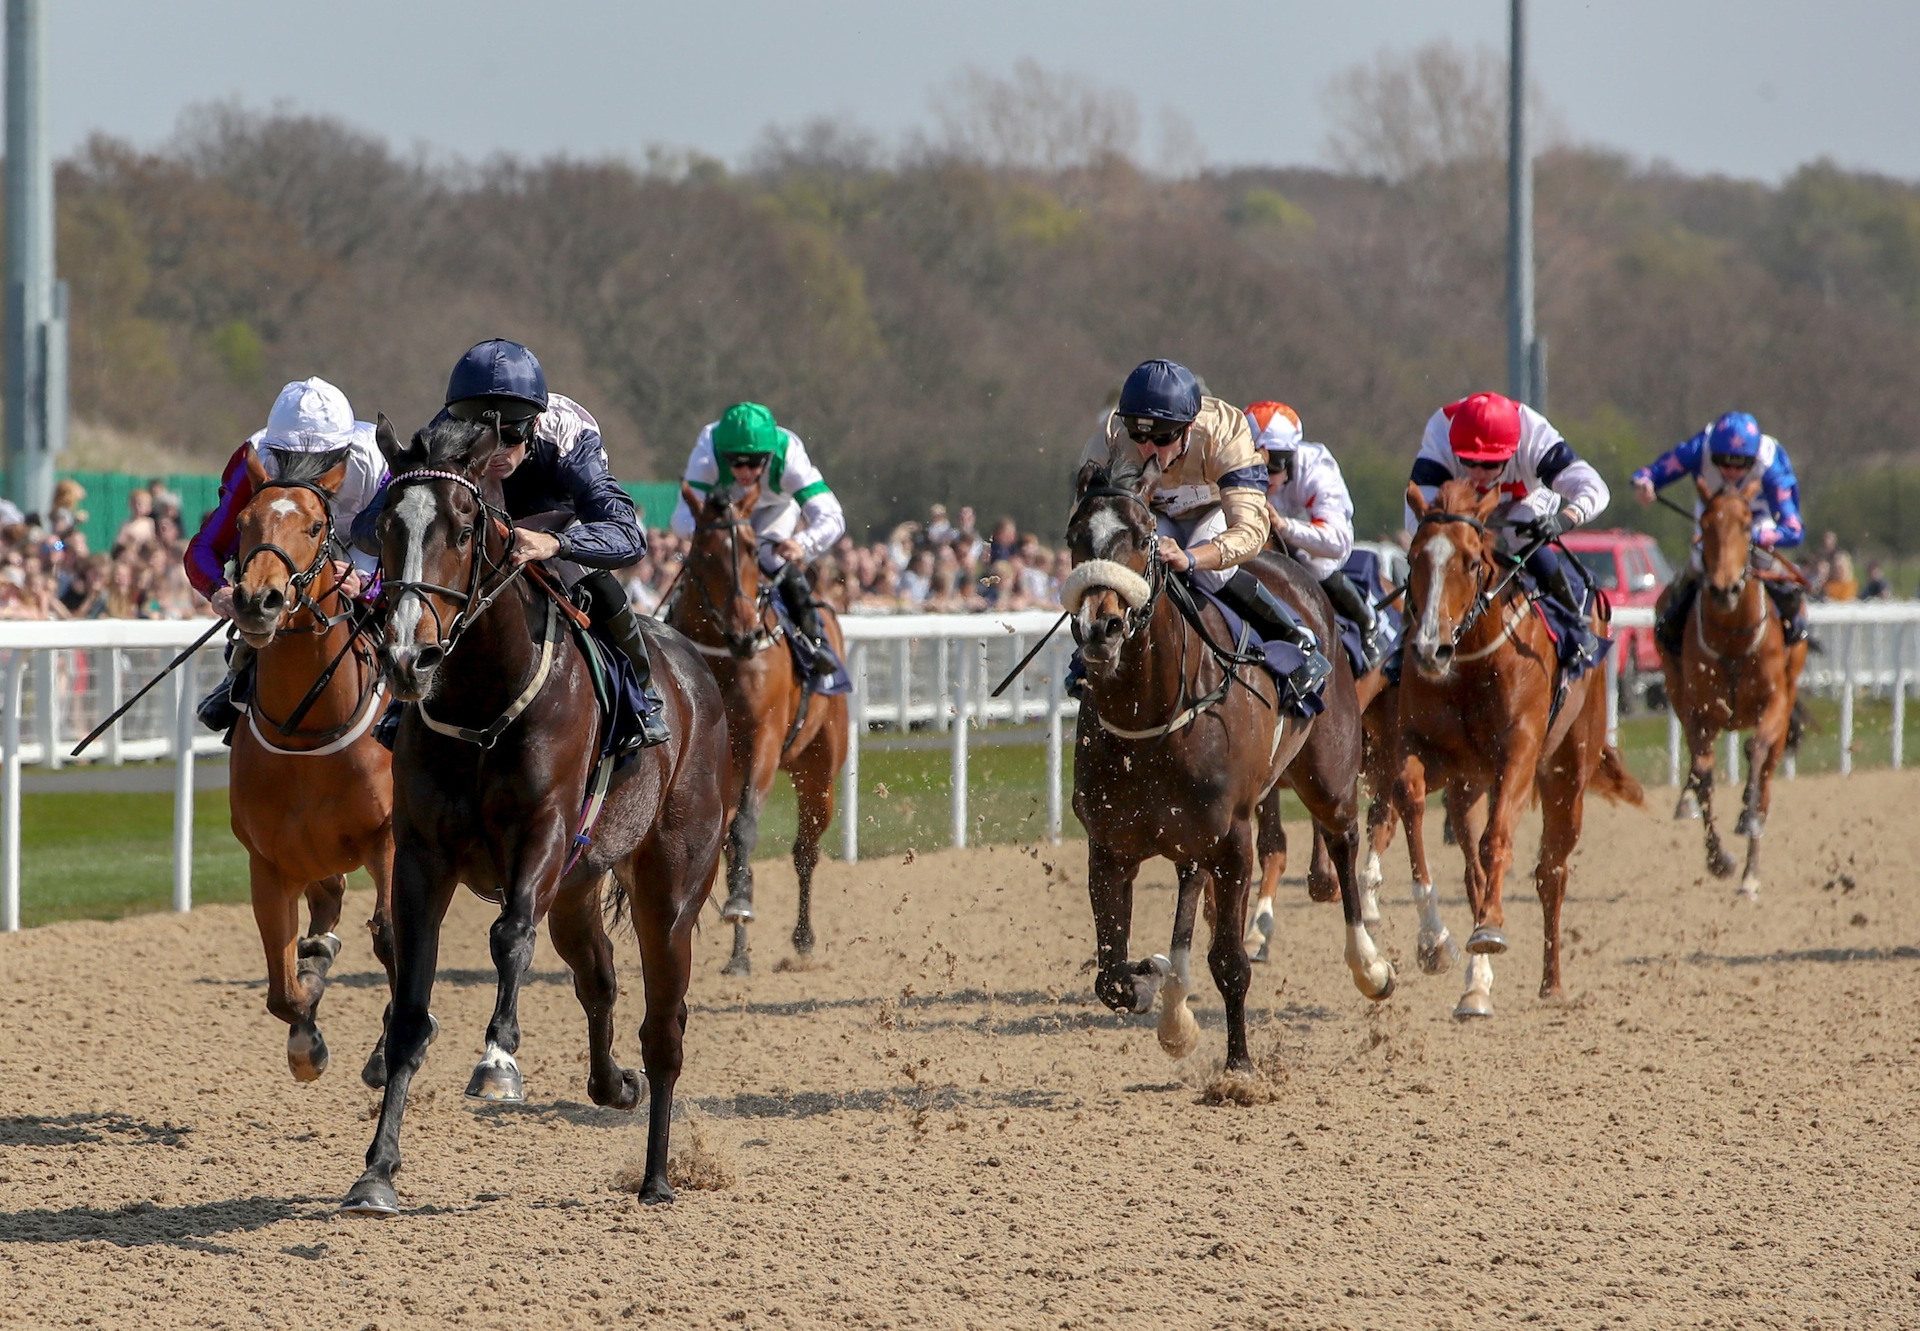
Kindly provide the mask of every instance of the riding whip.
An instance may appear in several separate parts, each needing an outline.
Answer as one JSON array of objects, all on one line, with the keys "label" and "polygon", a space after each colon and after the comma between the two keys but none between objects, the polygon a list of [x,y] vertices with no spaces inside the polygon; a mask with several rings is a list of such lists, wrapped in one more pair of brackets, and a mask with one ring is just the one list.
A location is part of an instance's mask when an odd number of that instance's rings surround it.
[{"label": "riding whip", "polygon": [[1071,617],[1072,611],[1064,611],[1062,614],[1033,647],[1012,669],[996,688],[992,690],[990,697],[998,698],[1033,659],[1037,656],[1054,634]]},{"label": "riding whip", "polygon": [[128,711],[158,683],[185,662],[218,632],[227,626],[228,621],[220,618],[202,636],[182,651],[165,667],[103,721],[71,750],[69,757],[76,757]]}]

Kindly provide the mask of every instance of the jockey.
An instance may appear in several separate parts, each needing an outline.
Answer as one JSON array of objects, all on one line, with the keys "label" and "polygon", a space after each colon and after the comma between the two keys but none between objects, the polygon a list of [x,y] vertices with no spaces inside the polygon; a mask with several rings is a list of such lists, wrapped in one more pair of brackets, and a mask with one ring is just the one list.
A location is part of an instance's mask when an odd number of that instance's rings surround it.
[{"label": "jockey", "polygon": [[[723,468],[735,489],[759,482],[759,497],[750,519],[758,540],[757,562],[778,592],[793,621],[813,643],[812,671],[816,680],[831,677],[835,670],[805,568],[828,551],[847,529],[843,509],[796,433],[777,425],[770,409],[758,403],[743,402],[734,404],[701,431],[686,465],[684,481],[702,495],[723,487]],[[671,531],[683,537],[692,535],[696,518],[683,499],[671,518]]]},{"label": "jockey", "polygon": [[[515,525],[510,556],[519,562],[561,560],[554,570],[584,605],[592,628],[630,661],[644,698],[639,744],[652,747],[669,739],[661,700],[653,685],[647,644],[623,588],[611,570],[636,563],[647,547],[632,499],[612,476],[596,420],[574,400],[549,392],[544,371],[532,350],[517,342],[496,338],[480,342],[463,354],[450,373],[443,410],[428,427],[447,418],[493,424],[501,443],[487,463],[486,474],[501,481],[503,510],[513,519],[562,510],[575,520],[554,533]],[[383,499],[362,516],[355,539],[378,546],[372,527],[385,503]]]},{"label": "jockey", "polygon": [[1083,451],[1082,463],[1145,465],[1151,488],[1149,503],[1160,533],[1159,551],[1168,566],[1219,597],[1267,639],[1291,643],[1306,657],[1287,682],[1301,699],[1319,692],[1333,672],[1314,635],[1277,596],[1242,565],[1260,552],[1268,536],[1267,475],[1253,444],[1246,414],[1226,402],[1204,395],[1190,370],[1158,358],[1141,363],[1125,379],[1117,405]]},{"label": "jockey", "polygon": [[1248,406],[1246,413],[1256,447],[1265,454],[1268,483],[1267,503],[1272,531],[1291,555],[1313,572],[1337,612],[1362,630],[1363,672],[1373,669],[1385,652],[1381,637],[1383,625],[1371,601],[1345,573],[1344,566],[1354,544],[1352,500],[1337,461],[1325,445],[1305,441],[1297,413],[1283,402],[1263,401]]},{"label": "jockey", "polygon": [[[1712,492],[1743,486],[1757,467],[1762,477],[1761,491],[1752,502],[1754,547],[1768,551],[1801,545],[1805,534],[1800,512],[1797,480],[1785,448],[1772,436],[1763,434],[1752,414],[1730,411],[1632,475],[1633,488],[1643,504],[1653,504],[1657,490],[1685,475],[1697,476]],[[1664,608],[1655,629],[1656,637],[1675,657],[1679,655],[1681,626],[1696,594],[1702,570],[1697,543],[1689,563],[1666,591]],[[1804,592],[1797,583],[1766,580],[1766,586],[1778,609],[1789,646],[1806,638],[1808,631],[1803,616]],[[1696,522],[1705,502],[1695,498]]]},{"label": "jockey", "polygon": [[[387,466],[376,443],[373,424],[356,420],[344,392],[319,377],[286,384],[276,398],[266,423],[236,449],[223,470],[218,502],[187,546],[183,560],[188,580],[217,616],[231,620],[235,605],[226,567],[239,555],[237,519],[254,494],[248,467],[249,454],[256,454],[268,476],[278,478],[294,456],[315,455],[316,475],[346,461],[346,475],[331,503],[335,525],[342,538],[387,479]],[[227,731],[240,719],[237,704],[246,700],[255,649],[237,639],[229,655],[229,673],[198,705],[200,722],[216,731]],[[376,557],[353,550],[333,567],[342,593],[349,598],[367,594],[375,583]]]},{"label": "jockey", "polygon": [[[1481,495],[1497,488],[1504,498],[1492,521],[1538,544],[1524,562],[1539,587],[1569,610],[1570,655],[1584,668],[1598,662],[1602,648],[1590,627],[1567,561],[1549,540],[1599,515],[1610,502],[1610,491],[1595,469],[1579,458],[1547,419],[1531,407],[1495,393],[1479,392],[1441,408],[1429,419],[1409,478],[1429,501],[1448,480],[1470,479]],[[1409,505],[1405,517],[1410,533],[1417,525]],[[1510,544],[1500,532],[1502,550]]]}]

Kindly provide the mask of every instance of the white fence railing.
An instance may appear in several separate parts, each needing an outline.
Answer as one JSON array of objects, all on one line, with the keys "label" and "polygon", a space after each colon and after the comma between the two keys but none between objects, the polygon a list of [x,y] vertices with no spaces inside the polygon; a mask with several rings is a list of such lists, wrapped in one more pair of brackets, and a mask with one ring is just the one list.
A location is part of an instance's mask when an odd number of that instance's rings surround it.
[{"label": "white fence railing", "polygon": [[[841,781],[841,855],[858,857],[861,737],[877,730],[931,729],[949,735],[952,845],[967,845],[970,734],[978,724],[1043,722],[1048,838],[1060,838],[1064,813],[1064,725],[1078,709],[1060,690],[1071,639],[1063,629],[998,700],[989,696],[992,688],[1058,618],[1052,611],[993,615],[846,616],[849,668],[854,678],[854,738]],[[0,622],[0,688],[4,688],[4,790],[0,792],[0,930],[19,928],[21,774],[23,765],[60,766],[72,744],[209,626],[211,621],[98,621],[80,622]],[[1826,652],[1810,659],[1804,687],[1840,699],[1840,771],[1851,771],[1856,694],[1892,699],[1891,766],[1902,767],[1906,695],[1915,687],[1920,601],[1814,606],[1813,617]],[[97,742],[87,759],[110,765],[143,758],[174,758],[173,905],[183,911],[191,905],[192,793],[195,755],[220,752],[219,738],[198,729],[192,706],[222,673],[220,654],[211,643]],[[1619,651],[1608,657],[1610,732],[1617,727]],[[1678,723],[1669,720],[1669,783],[1677,782],[1682,753]],[[1619,609],[1613,617],[1616,627],[1645,627],[1652,622],[1647,609]],[[1738,769],[1737,739],[1730,736],[1724,772],[1730,781]]]}]

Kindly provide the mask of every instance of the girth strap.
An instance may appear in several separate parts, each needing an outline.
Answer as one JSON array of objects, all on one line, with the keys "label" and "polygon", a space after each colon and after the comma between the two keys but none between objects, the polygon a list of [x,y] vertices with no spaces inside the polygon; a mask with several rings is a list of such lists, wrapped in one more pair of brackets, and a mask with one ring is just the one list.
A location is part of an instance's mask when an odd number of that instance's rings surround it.
[{"label": "girth strap", "polygon": [[483,729],[447,725],[432,719],[423,704],[416,704],[421,720],[434,732],[490,749],[507,727],[518,718],[539,694],[551,671],[557,634],[558,607],[550,597],[547,601],[547,613],[542,622],[540,665],[526,687],[499,717]]}]

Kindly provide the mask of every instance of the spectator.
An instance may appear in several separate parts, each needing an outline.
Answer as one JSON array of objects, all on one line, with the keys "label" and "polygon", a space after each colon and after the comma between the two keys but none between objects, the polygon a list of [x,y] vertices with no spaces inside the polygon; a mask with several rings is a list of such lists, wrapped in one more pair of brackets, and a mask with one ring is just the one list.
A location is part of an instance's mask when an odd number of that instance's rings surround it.
[{"label": "spectator", "polygon": [[1858,600],[1859,588],[1850,554],[1843,550],[1835,550],[1828,566],[1828,574],[1823,589],[1825,599],[1836,602]]},{"label": "spectator", "polygon": [[918,610],[924,606],[930,594],[935,561],[932,550],[924,547],[915,552],[899,580],[899,587],[902,603],[907,609]]},{"label": "spectator", "polygon": [[1012,517],[1003,517],[995,525],[988,549],[987,557],[989,564],[996,564],[1011,559],[1018,549],[1019,541],[1017,525]]},{"label": "spectator", "polygon": [[1886,599],[1891,596],[1891,588],[1880,561],[1875,560],[1868,563],[1866,571],[1866,581],[1860,590],[1859,597],[1862,601]]},{"label": "spectator", "polygon": [[135,490],[128,497],[129,516],[115,537],[114,548],[116,555],[123,550],[134,548],[154,539],[156,534],[153,516],[154,509],[153,498],[148,490]]},{"label": "spectator", "polygon": [[949,542],[958,533],[950,520],[947,505],[935,502],[930,508],[925,537],[927,544],[937,545]]}]

